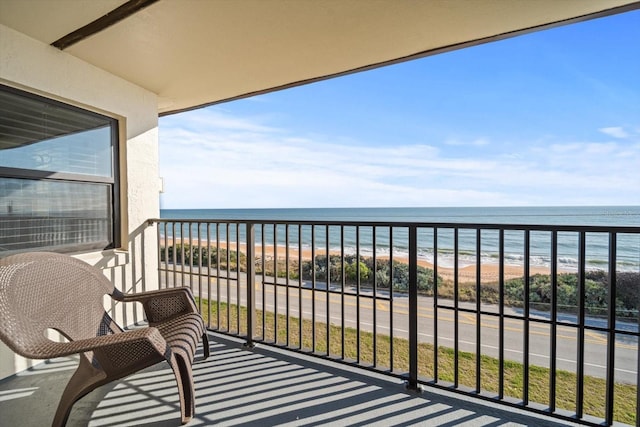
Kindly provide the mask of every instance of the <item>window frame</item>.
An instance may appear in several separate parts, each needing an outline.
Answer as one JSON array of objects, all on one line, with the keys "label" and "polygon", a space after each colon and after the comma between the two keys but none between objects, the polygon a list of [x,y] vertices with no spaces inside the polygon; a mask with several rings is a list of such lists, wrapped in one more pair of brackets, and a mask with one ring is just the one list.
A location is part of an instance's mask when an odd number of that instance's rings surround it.
[{"label": "window frame", "polygon": [[110,206],[111,224],[111,242],[104,247],[95,243],[81,243],[57,246],[41,246],[5,251],[0,252],[0,256],[16,253],[30,251],[46,250],[65,253],[115,249],[122,247],[121,189],[120,162],[120,121],[116,118],[68,103],[14,87],[5,85],[0,83],[0,91],[7,92],[53,106],[100,118],[107,121],[110,129],[110,149],[112,158],[111,165],[111,177],[67,172],[55,172],[43,170],[19,168],[0,166],[0,178],[38,180],[36,181],[68,182],[94,184],[107,184],[110,188],[109,192],[111,200]]}]

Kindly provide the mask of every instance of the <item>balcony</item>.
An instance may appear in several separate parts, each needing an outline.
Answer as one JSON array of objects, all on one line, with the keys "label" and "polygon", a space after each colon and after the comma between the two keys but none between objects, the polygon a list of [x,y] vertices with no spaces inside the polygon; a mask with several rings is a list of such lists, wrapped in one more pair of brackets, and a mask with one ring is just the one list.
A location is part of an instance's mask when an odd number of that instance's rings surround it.
[{"label": "balcony", "polygon": [[[197,416],[192,425],[358,424],[499,425],[510,423],[529,425],[640,425],[638,415],[638,288],[640,284],[640,229],[635,227],[297,221],[149,220],[158,232],[158,279],[162,287],[188,286],[193,290],[212,337],[212,358],[195,364]],[[105,387],[81,400],[72,413],[71,423],[95,425],[177,425],[179,420],[173,381],[167,367],[161,366]],[[0,411],[8,420],[23,416],[27,406],[36,426],[47,422],[54,412],[59,386],[70,372],[73,360],[54,360],[0,383]]]}]

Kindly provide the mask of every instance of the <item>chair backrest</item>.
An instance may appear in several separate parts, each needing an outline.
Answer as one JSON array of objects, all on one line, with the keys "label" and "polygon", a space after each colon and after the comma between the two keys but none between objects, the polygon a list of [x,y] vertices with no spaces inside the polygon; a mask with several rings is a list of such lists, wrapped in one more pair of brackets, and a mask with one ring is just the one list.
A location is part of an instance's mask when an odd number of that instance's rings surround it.
[{"label": "chair backrest", "polygon": [[48,329],[57,330],[70,340],[75,340],[113,333],[113,322],[104,310],[103,299],[105,294],[111,294],[114,288],[110,281],[104,276],[100,270],[72,257],[60,254],[43,252],[34,252],[13,255],[0,260],[0,339],[14,351],[22,356],[39,359],[52,357],[47,350],[48,344],[52,342],[47,338]]}]

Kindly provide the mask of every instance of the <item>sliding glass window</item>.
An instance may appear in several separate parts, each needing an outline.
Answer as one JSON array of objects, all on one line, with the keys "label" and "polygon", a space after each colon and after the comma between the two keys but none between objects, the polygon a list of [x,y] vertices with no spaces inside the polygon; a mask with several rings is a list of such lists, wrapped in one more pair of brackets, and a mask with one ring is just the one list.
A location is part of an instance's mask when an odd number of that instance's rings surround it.
[{"label": "sliding glass window", "polygon": [[119,208],[117,150],[117,120],[108,117],[12,88],[0,85],[0,255],[29,250],[79,251],[111,248],[119,246]]}]

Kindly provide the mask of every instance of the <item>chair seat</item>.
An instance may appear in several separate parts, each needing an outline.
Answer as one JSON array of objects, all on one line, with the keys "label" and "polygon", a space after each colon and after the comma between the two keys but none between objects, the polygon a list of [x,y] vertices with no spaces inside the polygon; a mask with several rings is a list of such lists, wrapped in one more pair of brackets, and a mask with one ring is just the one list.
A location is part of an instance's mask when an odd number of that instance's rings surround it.
[{"label": "chair seat", "polygon": [[192,363],[195,357],[195,352],[200,340],[205,332],[201,316],[197,313],[188,313],[176,317],[158,324],[150,324],[157,328],[173,352],[179,352]]}]

